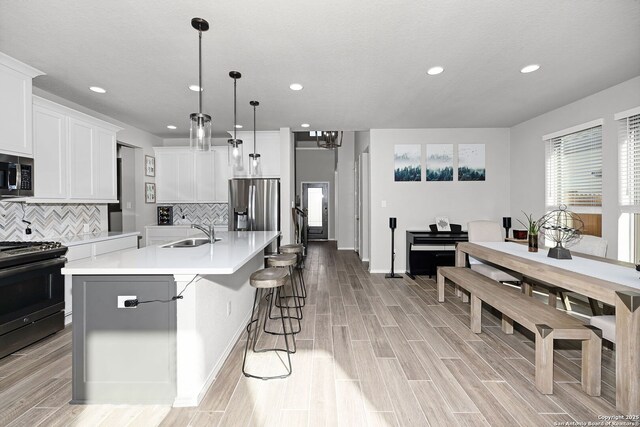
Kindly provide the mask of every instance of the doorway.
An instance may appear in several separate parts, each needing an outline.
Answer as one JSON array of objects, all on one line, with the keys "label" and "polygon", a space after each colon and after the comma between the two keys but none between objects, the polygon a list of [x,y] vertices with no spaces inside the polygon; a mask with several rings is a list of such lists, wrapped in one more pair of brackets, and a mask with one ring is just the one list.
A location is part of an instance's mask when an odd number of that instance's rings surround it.
[{"label": "doorway", "polygon": [[325,182],[303,183],[302,184],[302,201],[303,211],[305,208],[307,213],[308,233],[308,240],[328,240],[328,211],[329,189],[329,183]]}]

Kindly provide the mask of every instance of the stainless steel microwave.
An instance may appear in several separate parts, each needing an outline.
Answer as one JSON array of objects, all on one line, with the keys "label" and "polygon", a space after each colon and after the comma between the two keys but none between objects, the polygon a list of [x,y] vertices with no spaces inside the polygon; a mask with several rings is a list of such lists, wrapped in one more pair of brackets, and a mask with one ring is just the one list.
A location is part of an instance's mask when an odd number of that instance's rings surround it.
[{"label": "stainless steel microwave", "polygon": [[33,159],[22,157],[3,154],[0,154],[0,197],[26,197],[34,195],[34,186]]}]

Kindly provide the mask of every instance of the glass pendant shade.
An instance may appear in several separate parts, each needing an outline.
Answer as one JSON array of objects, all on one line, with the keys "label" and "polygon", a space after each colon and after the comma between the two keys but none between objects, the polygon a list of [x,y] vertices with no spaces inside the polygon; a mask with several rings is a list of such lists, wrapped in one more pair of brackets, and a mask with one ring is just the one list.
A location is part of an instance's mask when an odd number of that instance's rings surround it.
[{"label": "glass pendant shade", "polygon": [[250,153],[249,156],[249,161],[250,163],[249,168],[249,172],[250,176],[256,177],[261,175],[261,158],[260,154],[256,153]]},{"label": "glass pendant shade", "polygon": [[211,118],[209,115],[200,113],[192,113],[190,116],[190,147],[192,150],[203,151],[209,151],[211,146]]},{"label": "glass pendant shade", "polygon": [[239,139],[228,139],[228,163],[235,172],[243,170],[243,141]]}]

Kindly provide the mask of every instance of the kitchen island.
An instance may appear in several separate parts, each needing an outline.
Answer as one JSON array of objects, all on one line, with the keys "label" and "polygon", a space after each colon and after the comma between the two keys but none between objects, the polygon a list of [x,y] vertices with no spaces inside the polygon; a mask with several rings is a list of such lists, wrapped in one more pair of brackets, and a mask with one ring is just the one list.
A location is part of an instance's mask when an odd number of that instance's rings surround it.
[{"label": "kitchen island", "polygon": [[[104,255],[67,264],[62,273],[73,277],[73,403],[170,403],[176,406],[197,406],[244,329],[249,317],[253,300],[253,290],[249,284],[249,275],[264,266],[264,249],[279,236],[277,231],[223,232],[216,235],[220,241],[195,247],[168,247],[156,246]],[[139,300],[137,307],[124,308],[125,300]]]}]

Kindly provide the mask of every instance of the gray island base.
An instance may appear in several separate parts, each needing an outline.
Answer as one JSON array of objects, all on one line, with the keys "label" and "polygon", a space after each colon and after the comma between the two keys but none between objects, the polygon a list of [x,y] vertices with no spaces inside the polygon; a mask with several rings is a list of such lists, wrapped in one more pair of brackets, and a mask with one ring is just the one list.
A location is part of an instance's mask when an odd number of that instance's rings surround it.
[{"label": "gray island base", "polygon": [[[72,404],[171,404],[176,407],[198,406],[249,320],[253,298],[253,289],[249,283],[250,274],[264,266],[264,248],[277,238],[277,232],[222,232],[223,241],[195,248],[183,249],[153,247],[96,257],[92,260],[67,264],[62,273],[72,276],[73,312],[73,379]],[[125,299],[168,301],[182,292],[182,298],[167,303],[157,302],[143,303],[134,308],[121,308]]]}]

